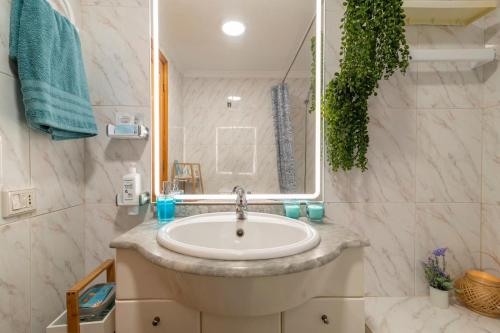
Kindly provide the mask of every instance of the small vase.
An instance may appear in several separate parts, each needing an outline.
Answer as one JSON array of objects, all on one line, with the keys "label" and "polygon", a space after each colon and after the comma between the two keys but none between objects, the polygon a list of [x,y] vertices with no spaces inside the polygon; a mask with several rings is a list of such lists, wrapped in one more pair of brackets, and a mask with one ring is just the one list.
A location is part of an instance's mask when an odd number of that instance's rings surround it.
[{"label": "small vase", "polygon": [[449,291],[445,291],[441,290],[431,287],[429,287],[430,299],[432,304],[437,307],[443,309],[447,309],[449,306]]}]

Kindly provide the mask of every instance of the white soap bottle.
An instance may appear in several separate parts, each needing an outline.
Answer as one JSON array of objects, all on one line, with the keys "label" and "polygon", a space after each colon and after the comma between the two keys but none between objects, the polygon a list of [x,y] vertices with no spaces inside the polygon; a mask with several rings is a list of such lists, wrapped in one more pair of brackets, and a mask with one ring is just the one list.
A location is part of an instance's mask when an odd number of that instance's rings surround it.
[{"label": "white soap bottle", "polygon": [[122,181],[122,193],[123,203],[126,205],[131,206],[129,209],[129,215],[137,215],[139,212],[139,199],[141,192],[141,177],[136,168],[135,164],[132,164],[129,169],[129,173],[123,176]]}]

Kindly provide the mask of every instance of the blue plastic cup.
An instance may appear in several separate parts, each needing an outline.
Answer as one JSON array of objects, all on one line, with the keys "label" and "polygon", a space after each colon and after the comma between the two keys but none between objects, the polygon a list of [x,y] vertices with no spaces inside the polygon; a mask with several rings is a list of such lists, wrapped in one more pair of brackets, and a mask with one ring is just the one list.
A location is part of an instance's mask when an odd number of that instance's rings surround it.
[{"label": "blue plastic cup", "polygon": [[324,204],[323,202],[315,201],[316,202],[312,201],[311,202],[307,202],[306,207],[307,216],[310,222],[322,223],[324,216]]},{"label": "blue plastic cup", "polygon": [[160,224],[164,224],[173,221],[175,218],[175,210],[176,202],[174,198],[170,196],[163,195],[159,195],[157,198],[157,217]]},{"label": "blue plastic cup", "polygon": [[290,217],[288,218],[296,219],[300,218],[301,214],[301,209],[300,202],[289,201],[284,203],[284,210],[285,216]]}]

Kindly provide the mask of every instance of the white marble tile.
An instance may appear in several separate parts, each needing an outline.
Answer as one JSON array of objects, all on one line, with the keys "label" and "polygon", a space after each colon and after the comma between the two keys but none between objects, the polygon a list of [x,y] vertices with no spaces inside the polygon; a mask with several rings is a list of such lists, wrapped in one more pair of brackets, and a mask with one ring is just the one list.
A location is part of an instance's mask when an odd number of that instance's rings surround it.
[{"label": "white marble tile", "polygon": [[[215,148],[215,170],[217,174],[233,174],[235,167],[236,162],[233,157],[233,145],[216,145]],[[211,150],[211,146],[207,146],[206,150]],[[195,158],[193,155],[192,159],[194,160]],[[208,164],[208,160],[204,165]]]},{"label": "white marble tile", "polygon": [[0,74],[0,141],[1,149],[0,182],[3,186],[12,188],[29,185],[30,181],[30,166],[29,161],[30,143],[29,131],[26,123],[22,101],[19,92],[18,81],[7,75]]},{"label": "white marble tile", "polygon": [[101,6],[122,7],[137,7],[148,8],[149,6],[149,0],[81,0],[82,7],[83,6]]},{"label": "white marble tile", "polygon": [[178,127],[184,126],[183,96],[182,96],[184,88],[184,80],[183,76],[179,71],[173,62],[170,60],[168,64],[168,116],[169,126],[173,126]]},{"label": "white marble tile", "polygon": [[350,201],[357,202],[415,202],[415,166],[416,144],[416,111],[409,109],[385,109],[377,103],[371,103],[369,111],[370,121],[369,126],[370,144],[367,155],[368,161],[368,170],[364,172],[354,170],[350,172]]},{"label": "white marble tile", "polygon": [[482,131],[483,129],[482,162],[482,202],[490,204],[500,203],[500,179],[498,176],[500,169],[500,109],[496,108],[483,110]]},{"label": "white marble tile", "polygon": [[413,294],[414,282],[414,245],[415,204],[327,204],[326,214],[333,222],[346,226],[370,240],[371,246],[365,249],[365,292],[367,296],[405,296]]},{"label": "white marble tile", "polygon": [[483,205],[482,211],[481,234],[481,269],[500,277],[500,206],[496,205]]},{"label": "white marble tile", "polygon": [[455,109],[453,110],[419,110],[417,114],[417,167],[416,172],[417,202],[480,202],[481,176],[481,115],[480,111]]},{"label": "white marble tile", "polygon": [[49,4],[51,4],[54,9],[58,11],[61,15],[66,16],[79,30],[82,27],[80,0],[68,0],[72,10],[74,16],[73,20],[66,9],[65,3],[63,2],[67,0],[48,0]]},{"label": "white marble tile", "polygon": [[11,0],[0,0],[0,73],[12,75],[11,68],[9,62],[9,44],[10,18]]},{"label": "white marble tile", "polygon": [[21,221],[0,227],[0,319],[0,332],[11,333],[27,333],[30,329],[30,284],[29,280],[30,272],[30,247],[29,222],[25,221]]},{"label": "white marble tile", "polygon": [[483,107],[489,108],[494,107],[498,107],[500,104],[500,97],[498,93],[500,90],[500,77],[499,62],[496,60],[483,66],[484,75],[483,88]]},{"label": "white marble tile", "polygon": [[324,198],[325,202],[337,203],[350,201],[350,182],[351,180],[348,172],[341,171],[333,172],[330,167],[327,161],[324,161],[324,170],[322,167],[322,171],[324,179]]},{"label": "white marble tile", "polygon": [[257,166],[259,159],[259,157],[263,152],[259,150],[260,146],[252,145],[232,145],[232,158],[235,162],[233,172],[235,175],[248,176],[252,176],[256,175],[257,171]]},{"label": "white marble tile", "polygon": [[387,80],[381,80],[379,83],[380,87],[377,91],[377,96],[372,97],[376,99],[387,108],[415,108],[417,105],[417,64],[410,64],[410,66],[404,74],[399,71],[393,74],[393,76]]},{"label": "white marble tile", "polygon": [[480,70],[470,70],[470,63],[422,63],[418,65],[419,67],[417,93],[418,108],[430,109],[435,108],[477,108],[481,107],[482,101],[482,74]]},{"label": "white marble tile", "polygon": [[[183,81],[183,98],[184,102],[183,107],[186,113],[192,109],[207,108],[212,111],[209,116],[213,116],[213,110],[217,110],[221,113],[239,114],[248,109],[256,109],[259,115],[263,112],[270,112],[272,104],[271,101],[271,87],[277,83],[276,79],[235,78],[198,78],[186,77]],[[241,101],[233,103],[231,108],[227,108],[227,98],[230,96],[237,96],[241,97]]]},{"label": "white marble tile", "polygon": [[452,278],[459,278],[469,269],[479,268],[480,262],[480,225],[481,215],[480,204],[417,204],[416,217],[415,258],[415,281],[416,285],[415,290],[416,295],[424,295],[428,294],[428,288],[423,273],[422,262],[426,260],[433,250],[439,247],[446,247],[449,249],[446,256],[447,266],[447,271],[451,274]]},{"label": "white marble tile", "polygon": [[[378,104],[382,105],[386,108],[405,108],[414,109],[417,105],[417,98],[418,66],[410,61],[410,65],[404,74],[399,71],[395,72],[388,80],[381,80],[379,83],[379,88],[377,91],[377,96],[372,97],[372,99],[376,99]],[[406,26],[406,39],[410,47],[415,47],[418,43],[418,28],[414,26]]]},{"label": "white marble tile", "polygon": [[259,145],[257,148],[257,173],[254,178],[249,181],[255,189],[253,193],[279,193],[279,182],[277,168],[277,153],[275,145]]},{"label": "white marble tile", "polygon": [[[183,82],[183,104],[182,109],[184,121],[186,125],[186,162],[202,161],[202,169],[209,171],[203,173],[208,193],[226,191],[227,184],[245,184],[259,193],[276,192],[277,182],[275,138],[272,114],[271,87],[277,83],[276,79],[262,78],[202,78],[184,77]],[[294,124],[294,134],[298,146],[302,147],[298,156],[303,159],[306,155],[304,151],[306,141],[315,138],[306,127],[308,114],[304,102],[308,97],[309,80],[302,78],[291,78],[289,83],[290,101]],[[241,96],[241,102],[233,103],[233,108],[226,108],[227,96]],[[305,161],[297,161],[298,166],[305,165]],[[216,161],[217,167],[209,165]],[[214,138],[218,147],[213,143]]]},{"label": "white marble tile", "polygon": [[82,11],[83,18],[82,43],[85,57],[91,100],[93,105],[112,106],[148,106],[150,102],[150,71],[149,12],[147,8],[120,7],[83,6]]},{"label": "white marble tile", "polygon": [[[231,145],[229,146],[248,145],[257,145],[257,128],[250,126],[235,126],[233,127],[218,127],[211,133],[203,133],[205,136],[204,144]],[[215,133],[216,142],[213,142],[213,137]],[[199,130],[202,131],[201,127]],[[195,132],[196,130],[191,131]]]},{"label": "white marble tile", "polygon": [[373,333],[415,333],[419,332],[432,333],[489,333],[500,332],[500,320],[481,316],[457,304],[453,304],[447,309],[440,309],[432,306],[428,297],[402,297],[380,298],[367,298],[365,303],[366,323]]},{"label": "white marble tile", "polygon": [[[417,94],[417,66],[412,64],[405,75],[397,71],[389,80],[382,80],[379,82],[380,86],[377,98],[382,105],[391,108],[415,108],[417,102],[416,98]],[[330,0],[326,2],[325,23],[325,56],[324,54],[325,79],[327,84],[333,78],[335,72],[339,71],[339,65],[341,41],[341,28],[340,30],[341,20],[345,11],[341,0]],[[406,34],[408,43],[412,46],[417,45],[418,37],[418,28],[409,26],[411,27],[406,27]]]},{"label": "white marble tile", "polygon": [[116,237],[136,226],[145,220],[152,217],[150,212],[146,209],[141,209],[139,216],[129,216],[126,208],[120,207],[110,204],[89,204],[85,206],[85,272],[89,273],[103,261],[107,259],[114,259],[115,251],[109,247],[110,241]]},{"label": "white marble tile", "polygon": [[[417,99],[419,108],[477,108],[482,106],[482,95],[483,90],[482,85],[483,73],[482,69],[472,70],[469,63],[451,63],[438,62],[434,63],[420,63],[418,66],[418,76]],[[426,27],[419,27],[419,48],[443,48],[462,49],[484,47],[484,33],[481,23],[475,23],[465,27],[440,26]]]},{"label": "white marble tile", "polygon": [[341,0],[328,0],[324,2],[326,7],[325,16],[324,58],[324,65],[325,71],[324,78],[327,84],[333,78],[335,72],[339,71],[339,67],[341,40],[341,33],[340,29],[341,21],[340,21],[344,14],[344,8]]},{"label": "white marble tile", "polygon": [[66,208],[78,205],[83,203],[84,187],[84,140],[56,141],[52,141],[49,135],[32,130],[30,130],[31,175],[33,184],[37,191],[37,214],[41,214]]},{"label": "white marble tile", "polygon": [[66,308],[66,291],[76,282],[84,276],[84,216],[83,205],[30,219],[31,233],[31,332],[43,332],[48,324]]},{"label": "white marble tile", "polygon": [[[186,134],[185,136],[186,131],[185,127],[179,127],[169,127],[168,157],[169,161],[168,168],[170,168],[172,168],[174,161],[183,162],[185,161],[185,152]],[[169,176],[173,172],[169,169]]]},{"label": "white marble tile", "polygon": [[[217,133],[219,130],[219,135],[222,135],[227,129],[231,129],[231,127],[227,127],[203,126],[190,126],[188,122],[185,128],[185,140],[187,145],[215,145],[217,138]],[[225,144],[225,140],[221,139],[219,144]],[[169,134],[169,139],[173,137]]]},{"label": "white marble tile", "polygon": [[150,109],[145,107],[141,108],[129,107],[96,107],[94,111],[99,130],[99,135],[93,138],[87,139],[85,143],[85,203],[115,203],[115,196],[120,190],[122,183],[122,176],[128,173],[129,168],[134,163],[138,171],[142,176],[143,191],[150,191],[150,156],[151,152],[150,144],[150,140],[113,140],[106,136],[106,124],[115,122],[115,115],[119,112],[123,112],[132,114],[142,118],[145,124],[149,125],[150,113]]},{"label": "white marble tile", "polygon": [[[484,97],[483,107],[495,107],[500,105],[500,96],[498,92],[500,88],[500,73],[498,61],[494,61],[484,66],[483,65],[484,77],[483,87]],[[489,46],[498,48],[500,45],[500,10],[495,10],[484,18],[485,31],[485,44]]]}]

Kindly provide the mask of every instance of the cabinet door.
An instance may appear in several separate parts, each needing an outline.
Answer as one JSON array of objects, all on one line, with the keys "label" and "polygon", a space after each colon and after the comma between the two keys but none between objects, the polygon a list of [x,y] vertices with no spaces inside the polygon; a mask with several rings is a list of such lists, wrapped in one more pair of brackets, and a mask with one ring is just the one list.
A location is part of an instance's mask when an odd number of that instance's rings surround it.
[{"label": "cabinet door", "polygon": [[192,309],[183,306],[173,301],[161,300],[153,300],[149,301],[116,301],[116,333],[200,333],[200,313]]},{"label": "cabinet door", "polygon": [[283,313],[283,333],[306,333],[310,332],[319,333],[364,333],[365,320],[364,315],[364,298],[316,298],[296,308]]},{"label": "cabinet door", "polygon": [[231,317],[219,316],[203,313],[202,316],[202,332],[205,333],[281,333],[280,323],[281,319],[279,313],[271,315],[255,317]]}]

